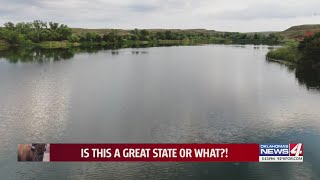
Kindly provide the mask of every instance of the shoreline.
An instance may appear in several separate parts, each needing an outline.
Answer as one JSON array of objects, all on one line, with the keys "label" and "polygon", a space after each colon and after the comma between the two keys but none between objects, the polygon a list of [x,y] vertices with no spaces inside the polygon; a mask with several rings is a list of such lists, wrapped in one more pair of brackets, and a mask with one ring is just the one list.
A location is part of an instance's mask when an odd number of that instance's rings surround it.
[{"label": "shoreline", "polygon": [[[11,44],[5,41],[1,40],[0,41],[0,50],[5,50],[11,47],[22,47],[26,48],[31,47],[31,48],[36,47],[47,49],[51,49],[68,48],[83,46],[102,45],[102,46],[107,45],[178,45],[201,44],[242,44],[265,45],[272,45],[273,44],[268,43],[269,42],[258,41],[244,40],[240,42],[237,40],[228,39],[208,40],[192,40],[187,39],[183,40],[164,40],[142,41],[138,40],[134,41],[110,42],[104,42],[106,41],[98,42],[70,42],[65,40],[63,41],[44,41],[37,43]],[[279,45],[279,43],[273,43],[274,46],[275,45]]]},{"label": "shoreline", "polygon": [[266,57],[266,60],[272,62],[274,62],[282,64],[289,66],[295,66],[295,64],[289,61],[277,59],[274,59]]}]

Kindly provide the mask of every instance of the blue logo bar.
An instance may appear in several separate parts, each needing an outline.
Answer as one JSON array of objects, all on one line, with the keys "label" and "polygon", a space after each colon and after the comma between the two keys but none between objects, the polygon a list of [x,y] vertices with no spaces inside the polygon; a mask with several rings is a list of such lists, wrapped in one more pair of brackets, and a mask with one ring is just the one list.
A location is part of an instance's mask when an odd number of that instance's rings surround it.
[{"label": "blue logo bar", "polygon": [[289,144],[260,144],[260,156],[289,156]]}]

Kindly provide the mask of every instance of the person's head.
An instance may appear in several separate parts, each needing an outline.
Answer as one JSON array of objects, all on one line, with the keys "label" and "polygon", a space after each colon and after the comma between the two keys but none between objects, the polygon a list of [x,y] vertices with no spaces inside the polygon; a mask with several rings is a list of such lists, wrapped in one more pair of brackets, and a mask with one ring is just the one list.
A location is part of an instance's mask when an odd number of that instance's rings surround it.
[{"label": "person's head", "polygon": [[42,161],[44,156],[44,152],[46,151],[46,144],[32,144],[31,150],[33,151],[33,161]]}]

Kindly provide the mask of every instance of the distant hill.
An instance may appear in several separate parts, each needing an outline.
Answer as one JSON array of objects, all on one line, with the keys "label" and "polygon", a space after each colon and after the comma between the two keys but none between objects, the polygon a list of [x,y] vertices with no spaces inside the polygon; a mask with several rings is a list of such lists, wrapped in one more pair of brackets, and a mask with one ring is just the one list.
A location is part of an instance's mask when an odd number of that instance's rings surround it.
[{"label": "distant hill", "polygon": [[278,34],[284,37],[291,39],[298,39],[302,37],[303,37],[306,32],[320,32],[320,24],[315,24],[313,25],[305,25],[293,26],[284,31],[280,32],[278,32]]},{"label": "distant hill", "polygon": [[[72,32],[76,34],[78,34],[90,32],[95,32],[101,35],[107,34],[111,32],[114,29],[94,29],[78,28],[72,28]],[[120,35],[124,35],[129,34],[129,30],[120,29],[116,29]]]},{"label": "distant hill", "polygon": [[246,32],[246,34],[251,35],[255,34],[256,33],[261,34],[268,35],[272,33],[279,33],[279,31],[261,31],[259,32]]},{"label": "distant hill", "polygon": [[217,32],[213,30],[201,29],[147,29],[148,31],[155,32],[162,32],[168,30],[172,31],[173,32],[179,32],[184,33],[182,32],[189,33],[201,33],[208,34],[215,33]]},{"label": "distant hill", "polygon": [[[189,33],[193,33],[200,34],[198,33],[209,34],[215,33],[217,32],[213,30],[201,29],[145,29],[151,32],[163,32],[169,30],[173,32]],[[76,28],[72,28],[73,33],[78,34],[89,32],[95,32],[101,35],[110,33],[113,30],[111,29],[94,29]],[[129,32],[133,29],[116,29],[120,35],[126,35],[131,33]],[[140,28],[139,30],[141,30]]]},{"label": "distant hill", "polygon": [[[274,31],[264,32],[258,32],[256,33],[267,35],[271,33],[275,33],[286,38],[291,39],[298,39],[302,37],[307,32],[320,32],[320,24],[315,24],[313,25],[305,25],[293,26],[284,31],[278,32]],[[193,33],[197,34],[201,33],[206,34],[217,34],[217,33],[221,34],[226,32],[212,30],[202,29],[162,29],[158,28],[160,29],[145,29],[151,32],[162,32],[168,30],[173,31],[171,32],[189,33]],[[89,32],[96,32],[100,34],[100,35],[107,34],[113,29],[92,29],[76,28],[72,28],[72,30],[75,34],[79,34]],[[125,35],[130,34],[130,29],[117,29],[119,34],[121,35]],[[256,32],[249,32],[245,34],[249,34],[251,35],[255,33]]]}]

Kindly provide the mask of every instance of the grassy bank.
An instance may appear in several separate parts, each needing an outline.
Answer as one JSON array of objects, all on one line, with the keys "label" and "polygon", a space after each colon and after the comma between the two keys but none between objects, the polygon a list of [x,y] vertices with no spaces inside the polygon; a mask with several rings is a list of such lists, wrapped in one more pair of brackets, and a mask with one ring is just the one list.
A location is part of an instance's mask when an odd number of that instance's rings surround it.
[{"label": "grassy bank", "polygon": [[9,48],[10,44],[3,40],[0,40],[0,50],[3,50]]},{"label": "grassy bank", "polygon": [[288,42],[281,47],[270,51],[267,53],[266,58],[271,61],[272,61],[295,64],[298,63],[302,56],[302,55],[298,50],[298,42],[293,41],[289,42]]},{"label": "grassy bank", "polygon": [[78,46],[81,44],[79,43],[72,43],[68,41],[43,41],[45,42],[36,43],[35,45],[40,47],[43,48],[51,49],[60,48],[65,48]]},{"label": "grassy bank", "polygon": [[142,41],[136,40],[138,41],[133,41],[129,40],[131,41],[113,42],[107,42],[103,41],[99,42],[89,42],[91,41],[77,42],[73,43],[68,41],[46,41],[33,44],[36,46],[47,49],[66,48],[81,46],[102,45],[113,45],[117,44],[128,45],[134,45],[153,44],[171,44],[182,43],[182,41],[173,40],[157,41]]},{"label": "grassy bank", "polygon": [[186,39],[188,40],[164,40],[144,41],[136,40],[134,41],[130,40],[119,42],[107,42],[103,41],[99,42],[92,42],[88,41],[80,42],[58,41],[45,41],[37,43],[21,44],[19,45],[22,46],[28,47],[30,46],[34,46],[46,49],[50,49],[67,48],[81,46],[102,45],[129,45],[127,46],[136,45],[154,45],[152,46],[161,45],[184,45],[201,43],[203,44],[208,43],[232,43],[232,41],[231,40],[227,40],[215,41],[194,40],[190,40]]},{"label": "grassy bank", "polygon": [[291,41],[291,42],[286,43],[283,47],[279,48],[278,48],[267,53],[266,57],[268,60],[280,62],[290,63],[296,66],[297,67],[307,67],[316,69],[320,69],[320,32],[309,36],[305,36],[303,40],[298,42]]}]

